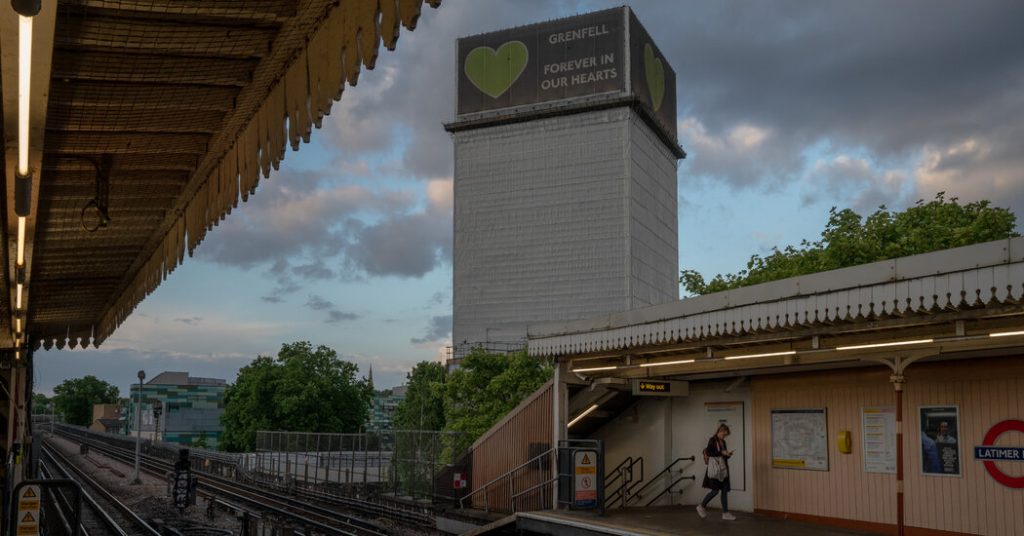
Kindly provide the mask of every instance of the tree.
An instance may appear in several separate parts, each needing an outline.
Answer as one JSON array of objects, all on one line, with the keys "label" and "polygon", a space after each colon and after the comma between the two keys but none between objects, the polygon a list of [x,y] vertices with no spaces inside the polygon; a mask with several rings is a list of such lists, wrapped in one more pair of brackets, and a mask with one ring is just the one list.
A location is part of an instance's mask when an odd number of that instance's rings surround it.
[{"label": "tree", "polygon": [[118,388],[91,375],[81,378],[66,380],[53,389],[55,394],[52,400],[55,410],[63,415],[64,421],[70,424],[82,426],[87,426],[91,424],[94,404],[109,404],[118,402],[119,392]]},{"label": "tree", "polygon": [[225,428],[222,440],[224,450],[239,451],[255,449],[256,431],[267,430],[355,433],[367,421],[372,395],[372,391],[368,381],[357,379],[358,367],[353,363],[339,359],[335,350],[322,345],[315,347],[305,341],[282,345],[276,359],[261,355],[241,370],[235,383],[228,387],[225,397],[225,411],[220,420]]},{"label": "tree", "polygon": [[51,414],[53,410],[53,400],[40,393],[33,393],[32,398],[32,414]]},{"label": "tree", "polygon": [[957,197],[946,199],[943,191],[927,204],[922,200],[901,212],[890,212],[884,205],[865,219],[851,209],[838,210],[833,207],[821,239],[815,242],[803,241],[799,248],[788,246],[781,250],[776,248],[767,256],[753,255],[747,263],[747,268],[734,274],[718,274],[708,282],[695,270],[681,271],[680,282],[690,294],[700,295],[802,275],[1017,236],[1015,215],[1008,209],[993,207],[989,201],[960,204]]},{"label": "tree", "polygon": [[208,441],[208,437],[206,431],[201,431],[196,439],[192,441],[191,446],[195,448],[207,449],[209,448]]},{"label": "tree", "polygon": [[445,367],[438,362],[422,361],[415,366],[407,375],[405,398],[397,406],[393,420],[393,425],[395,429],[443,430],[445,423],[445,384],[447,375]]},{"label": "tree", "polygon": [[459,367],[449,374],[445,387],[446,430],[465,433],[463,440],[455,448],[455,452],[461,452],[545,382],[552,377],[553,367],[548,362],[529,357],[525,350],[506,355],[488,353],[481,349],[474,349],[460,362]]}]

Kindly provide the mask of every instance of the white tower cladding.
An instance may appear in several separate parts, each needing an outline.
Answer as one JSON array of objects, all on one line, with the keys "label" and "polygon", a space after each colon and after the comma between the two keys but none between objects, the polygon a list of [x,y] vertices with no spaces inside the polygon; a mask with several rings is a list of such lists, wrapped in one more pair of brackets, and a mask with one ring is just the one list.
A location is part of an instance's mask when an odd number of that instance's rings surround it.
[{"label": "white tower cladding", "polygon": [[490,343],[525,341],[528,324],[585,318],[678,299],[677,160],[685,155],[677,143],[675,73],[628,6],[459,39],[457,118],[445,127],[453,134],[455,150],[453,338],[457,350]]}]

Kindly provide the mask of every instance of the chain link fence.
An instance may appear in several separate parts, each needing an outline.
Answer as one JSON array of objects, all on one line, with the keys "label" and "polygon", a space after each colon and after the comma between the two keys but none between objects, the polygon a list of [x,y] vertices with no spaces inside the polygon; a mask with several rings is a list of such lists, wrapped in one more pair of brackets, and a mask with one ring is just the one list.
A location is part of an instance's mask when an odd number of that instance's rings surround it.
[{"label": "chain link fence", "polygon": [[456,456],[465,451],[472,439],[464,433],[411,430],[380,430],[349,434],[275,431],[257,431],[256,452],[244,454],[243,468],[252,478],[282,484],[352,492],[361,491],[432,500],[456,498],[453,482],[454,473],[468,472],[468,460],[456,460]]}]

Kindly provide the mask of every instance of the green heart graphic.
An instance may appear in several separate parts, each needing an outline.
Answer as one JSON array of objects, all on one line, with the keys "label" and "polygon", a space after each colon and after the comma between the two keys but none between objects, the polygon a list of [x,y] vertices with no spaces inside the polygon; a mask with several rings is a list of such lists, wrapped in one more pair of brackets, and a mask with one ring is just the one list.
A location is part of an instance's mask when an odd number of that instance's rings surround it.
[{"label": "green heart graphic", "polygon": [[651,44],[646,44],[644,50],[644,57],[646,80],[655,113],[659,110],[663,101],[665,90],[664,66],[660,58],[656,58]]},{"label": "green heart graphic", "polygon": [[501,45],[497,50],[484,46],[476,48],[470,51],[465,60],[464,71],[468,79],[480,90],[493,98],[499,97],[515,82],[525,69],[528,59],[528,51],[526,45],[520,41],[510,41]]}]

